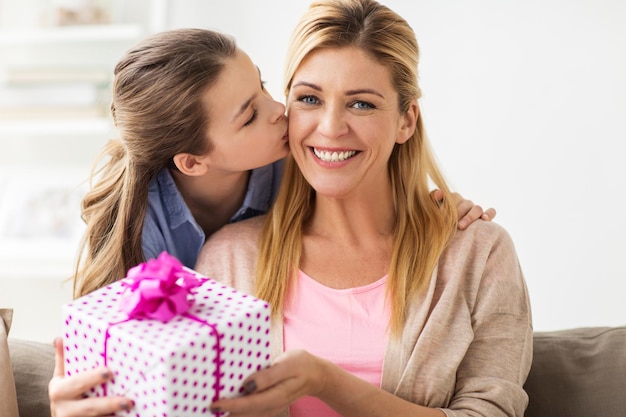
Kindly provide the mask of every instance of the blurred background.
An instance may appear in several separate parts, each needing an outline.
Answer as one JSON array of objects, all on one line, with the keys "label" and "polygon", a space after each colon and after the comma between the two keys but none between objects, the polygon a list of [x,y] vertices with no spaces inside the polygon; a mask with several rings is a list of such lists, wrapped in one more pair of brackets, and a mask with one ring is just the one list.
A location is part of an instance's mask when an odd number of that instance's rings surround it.
[{"label": "blurred background", "polygon": [[[496,207],[497,221],[509,231],[516,245],[531,296],[536,331],[576,327],[626,324],[626,166],[626,25],[626,2],[619,0],[531,0],[523,2],[495,0],[381,1],[405,17],[415,30],[421,49],[420,79],[423,95],[420,106],[433,147],[454,189],[484,207]],[[105,142],[116,135],[108,111],[110,83],[114,64],[129,47],[150,33],[177,27],[199,27],[231,33],[260,68],[269,91],[282,101],[282,71],[288,38],[298,18],[308,8],[309,0],[231,0],[222,2],[201,0],[0,0],[0,306],[15,308],[12,337],[48,342],[61,332],[60,305],[71,300],[71,274],[83,229],[79,207],[92,163]]]}]

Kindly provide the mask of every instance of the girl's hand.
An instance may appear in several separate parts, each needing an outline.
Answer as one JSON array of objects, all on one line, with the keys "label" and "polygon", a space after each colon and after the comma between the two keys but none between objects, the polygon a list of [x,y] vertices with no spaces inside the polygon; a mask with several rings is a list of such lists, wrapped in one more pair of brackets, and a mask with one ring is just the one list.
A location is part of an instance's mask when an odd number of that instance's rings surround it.
[{"label": "girl's hand", "polygon": [[222,399],[215,402],[211,405],[211,411],[216,414],[229,412],[229,417],[274,417],[289,406],[294,401],[305,395],[317,395],[324,387],[323,360],[314,356],[303,350],[293,350],[281,354],[272,366],[263,370],[256,372],[248,377],[244,383],[245,395],[234,399]]},{"label": "girl's hand", "polygon": [[54,375],[49,384],[49,394],[51,413],[52,417],[81,417],[111,415],[117,411],[128,410],[133,407],[133,403],[129,398],[119,397],[108,397],[86,398],[84,394],[90,389],[111,379],[112,373],[104,367],[97,368],[69,377],[64,376],[63,344],[61,339],[55,339],[54,345],[56,350]]},{"label": "girl's hand", "polygon": [[[482,207],[473,203],[473,201],[464,199],[459,193],[451,193],[457,206],[458,220],[458,228],[462,230],[466,229],[470,224],[479,219],[489,221],[493,220],[496,215],[496,211],[494,208],[490,208],[485,211],[483,211]],[[431,192],[431,197],[436,201],[443,201],[443,194],[441,190],[436,189]]]}]

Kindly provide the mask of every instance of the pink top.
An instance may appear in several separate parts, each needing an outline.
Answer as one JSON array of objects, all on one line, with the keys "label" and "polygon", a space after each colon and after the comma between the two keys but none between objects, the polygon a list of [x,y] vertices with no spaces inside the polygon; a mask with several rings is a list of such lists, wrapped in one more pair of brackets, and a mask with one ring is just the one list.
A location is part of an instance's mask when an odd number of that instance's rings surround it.
[{"label": "pink top", "polygon": [[[314,355],[327,359],[356,376],[380,387],[383,361],[388,340],[387,329],[390,313],[385,301],[387,276],[362,287],[343,289],[335,289],[324,286],[299,270],[298,276],[284,310],[284,350],[303,349]],[[314,397],[303,397],[290,406],[290,417],[335,417],[340,415]],[[297,300],[293,304],[290,300]]]}]

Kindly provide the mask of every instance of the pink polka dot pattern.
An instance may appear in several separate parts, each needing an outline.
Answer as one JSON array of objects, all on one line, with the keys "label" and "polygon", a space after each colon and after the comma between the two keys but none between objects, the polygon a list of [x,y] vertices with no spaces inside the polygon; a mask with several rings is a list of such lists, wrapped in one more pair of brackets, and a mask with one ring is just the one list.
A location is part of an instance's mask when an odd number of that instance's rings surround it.
[{"label": "pink polka dot pattern", "polygon": [[209,279],[195,293],[195,303],[185,315],[177,316],[167,323],[148,319],[129,320],[117,307],[124,288],[120,281],[73,301],[63,307],[64,321],[65,370],[67,375],[73,375],[105,364],[114,372],[113,380],[90,391],[88,396],[125,395],[135,401],[135,408],[122,416],[153,417],[210,415],[209,406],[217,397],[230,398],[240,395],[244,379],[253,372],[269,366],[270,315],[269,306],[263,301]]}]

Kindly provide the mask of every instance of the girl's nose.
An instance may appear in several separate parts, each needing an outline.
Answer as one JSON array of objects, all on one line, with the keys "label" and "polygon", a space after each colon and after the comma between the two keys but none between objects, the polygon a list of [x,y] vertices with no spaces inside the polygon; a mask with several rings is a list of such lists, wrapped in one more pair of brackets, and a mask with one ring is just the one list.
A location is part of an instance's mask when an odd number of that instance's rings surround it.
[{"label": "girl's nose", "polygon": [[286,109],[285,105],[279,102],[272,100],[273,102],[272,118],[272,122],[275,122],[282,119],[284,117],[286,117],[285,112],[286,114]]}]

